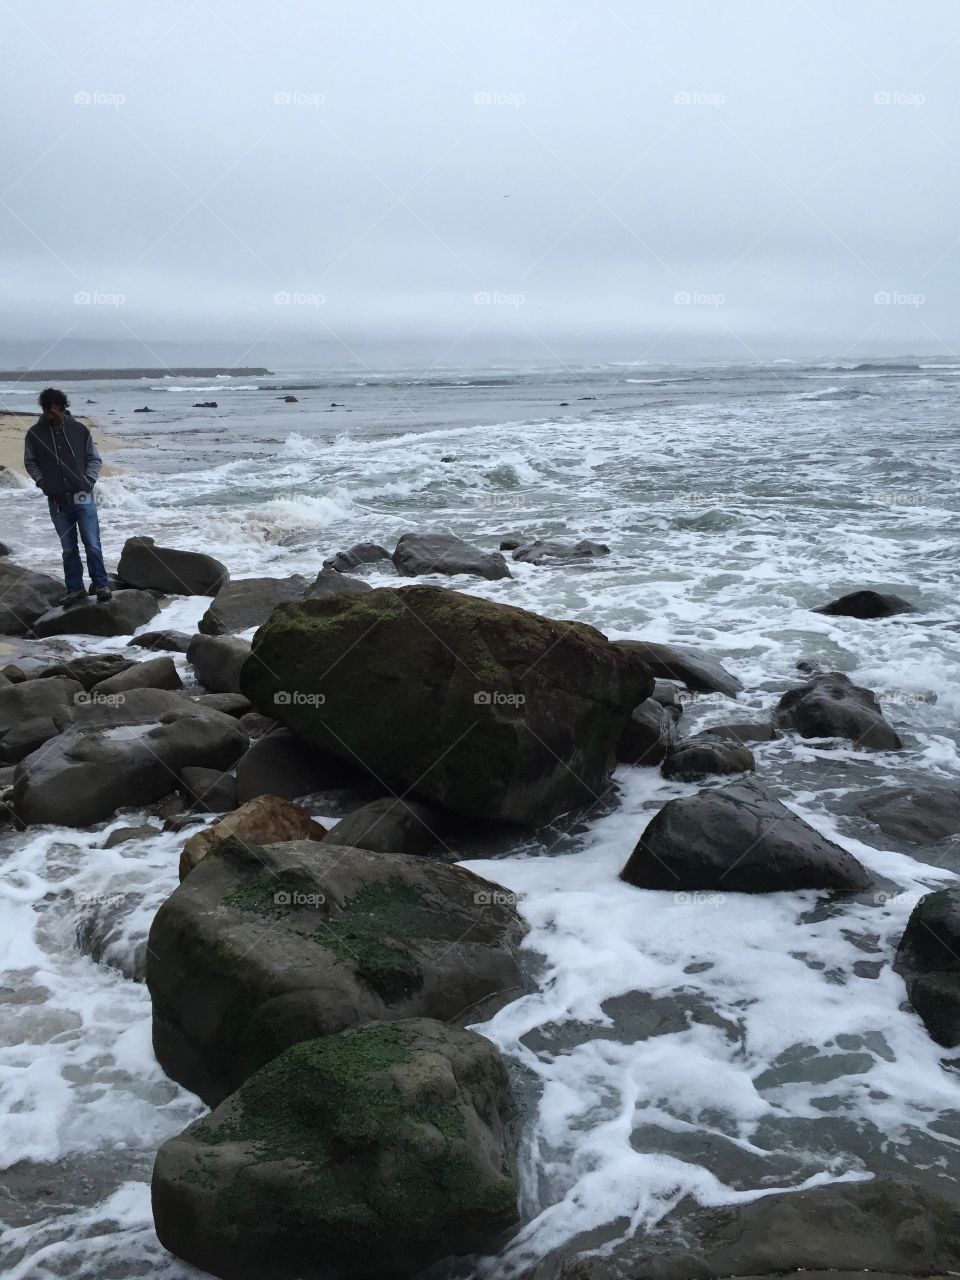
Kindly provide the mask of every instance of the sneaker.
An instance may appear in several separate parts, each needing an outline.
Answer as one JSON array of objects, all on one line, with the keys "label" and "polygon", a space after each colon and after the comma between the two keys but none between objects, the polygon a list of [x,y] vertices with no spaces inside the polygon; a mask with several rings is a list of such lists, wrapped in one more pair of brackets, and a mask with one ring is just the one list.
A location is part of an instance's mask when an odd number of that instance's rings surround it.
[{"label": "sneaker", "polygon": [[69,592],[58,600],[58,604],[62,607],[66,608],[86,601],[87,595],[86,591],[81,588],[75,591]]},{"label": "sneaker", "polygon": [[112,590],[107,586],[101,586],[96,589],[96,597],[99,602],[106,602],[112,600]]}]

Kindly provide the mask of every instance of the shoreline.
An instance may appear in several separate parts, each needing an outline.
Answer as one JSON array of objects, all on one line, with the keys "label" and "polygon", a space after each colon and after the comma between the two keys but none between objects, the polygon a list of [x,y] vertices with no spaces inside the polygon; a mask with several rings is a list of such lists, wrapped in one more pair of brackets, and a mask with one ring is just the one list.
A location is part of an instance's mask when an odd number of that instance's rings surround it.
[{"label": "shoreline", "polygon": [[[27,479],[23,464],[23,441],[26,433],[36,420],[35,416],[12,411],[0,411],[0,467],[14,472],[19,476]],[[76,419],[89,427],[101,456],[105,459],[107,454],[123,447],[121,443],[103,432],[92,417],[79,414]],[[102,476],[118,475],[123,469],[104,461]]]}]

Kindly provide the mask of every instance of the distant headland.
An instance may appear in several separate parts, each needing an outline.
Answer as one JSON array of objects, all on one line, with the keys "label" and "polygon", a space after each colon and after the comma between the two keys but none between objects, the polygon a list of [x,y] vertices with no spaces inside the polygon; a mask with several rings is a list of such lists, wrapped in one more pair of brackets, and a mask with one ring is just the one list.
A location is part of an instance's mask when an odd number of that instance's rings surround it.
[{"label": "distant headland", "polygon": [[43,382],[95,380],[109,380],[175,377],[200,377],[229,376],[233,377],[272,376],[272,371],[263,367],[221,368],[182,367],[178,368],[132,368],[0,371],[0,379],[9,382]]}]

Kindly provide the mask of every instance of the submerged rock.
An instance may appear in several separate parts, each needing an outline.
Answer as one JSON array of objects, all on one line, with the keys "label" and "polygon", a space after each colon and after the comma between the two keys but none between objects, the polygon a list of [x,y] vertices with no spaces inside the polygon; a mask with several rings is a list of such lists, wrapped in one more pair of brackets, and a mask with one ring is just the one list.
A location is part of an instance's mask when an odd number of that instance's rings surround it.
[{"label": "submerged rock", "polygon": [[917,612],[916,607],[901,597],[891,594],[885,594],[867,589],[849,593],[827,604],[814,608],[813,612],[831,616],[845,616],[863,620],[880,619],[900,614]]},{"label": "submerged rock", "polygon": [[139,536],[126,539],[118,566],[118,576],[132,587],[157,590],[169,594],[202,595],[215,596],[229,577],[227,566],[208,554],[158,546],[151,537]]},{"label": "submerged rock", "polygon": [[55,600],[64,594],[64,583],[45,574],[26,569],[4,558],[0,563],[0,635],[30,635],[34,620],[49,611]]},{"label": "submerged rock", "polygon": [[305,808],[276,796],[264,795],[248,801],[219,821],[192,836],[186,841],[180,857],[179,876],[182,881],[214,846],[231,836],[254,845],[278,844],[299,840],[322,841],[327,834],[327,829],[313,819]]},{"label": "submerged rock", "polygon": [[851,854],[818,833],[755,780],[749,779],[668,802],[649,823],[620,876],[635,887],[670,891],[701,890],[754,893],[806,889],[827,889],[840,892],[859,892],[871,883],[867,871]]},{"label": "submerged rock", "polygon": [[595,559],[610,554],[610,549],[607,545],[587,540],[581,540],[574,544],[568,544],[552,541],[537,540],[513,548],[513,561],[539,564],[552,560],[562,561]]},{"label": "submerged rock", "polygon": [[894,967],[905,980],[910,1001],[932,1038],[945,1047],[953,1048],[960,1044],[960,887],[952,886],[925,895],[913,910],[897,951]]},{"label": "submerged rock", "polygon": [[504,557],[498,552],[484,553],[454,535],[442,533],[428,534],[407,533],[400,537],[392,558],[397,569],[403,576],[415,576],[432,573],[445,574],[468,574],[494,580],[511,577]]},{"label": "submerged rock", "polygon": [[691,1210],[686,1203],[669,1215],[655,1232],[628,1238],[597,1256],[597,1235],[582,1241],[575,1240],[527,1272],[524,1280],[720,1280],[727,1277],[761,1280],[795,1276],[799,1280],[835,1280],[873,1277],[878,1280],[912,1276],[941,1276],[960,1267],[960,1212],[955,1204],[905,1181],[879,1177],[870,1181],[846,1182],[765,1196],[743,1204],[706,1210]]},{"label": "submerged rock", "polygon": [[855,797],[853,806],[889,836],[916,845],[927,845],[960,835],[960,787],[944,785],[878,787]]},{"label": "submerged rock", "polygon": [[649,667],[655,677],[679,682],[692,691],[710,693],[715,692],[734,697],[743,689],[743,684],[716,660],[701,652],[666,644],[640,640],[623,640],[615,642],[617,646],[640,657]]},{"label": "submerged rock", "polygon": [[242,689],[261,711],[280,717],[298,736],[366,769],[397,789],[465,816],[536,826],[594,800],[606,788],[616,745],[631,710],[650,693],[653,681],[644,663],[584,624],[557,621],[433,585],[377,589],[364,594],[283,606],[255,636],[252,658],[243,666]]},{"label": "submerged rock", "polygon": [[57,607],[43,614],[34,621],[32,629],[40,638],[63,634],[82,634],[106,637],[129,635],[149,621],[160,611],[155,595],[146,590],[126,589],[114,592],[111,600],[101,603],[93,598],[67,608]]},{"label": "submerged rock", "polygon": [[207,853],[158,911],[149,934],[147,980],[153,1002],[154,1050],[167,1074],[214,1106],[253,1072],[293,1044],[365,1023],[424,1016],[461,1024],[486,1019],[519,994],[520,978],[516,952],[526,929],[513,907],[499,900],[507,895],[467,870],[431,860],[306,841],[259,846],[231,837]]},{"label": "submerged rock", "polygon": [[306,1275],[327,1277],[412,1278],[436,1260],[494,1249],[518,1220],[510,1135],[513,1107],[506,1071],[495,1047],[477,1034],[427,1019],[407,1019],[298,1043],[257,1072],[213,1112],[161,1146],[155,1165],[152,1193],[157,1233],[163,1245],[182,1259],[218,1276],[297,1280]]},{"label": "submerged rock", "polygon": [[280,602],[300,599],[310,584],[309,580],[300,574],[284,578],[260,577],[228,581],[217,593],[199,622],[198,630],[205,635],[217,635],[240,632],[263,623]]},{"label": "submerged rock", "polygon": [[805,738],[842,738],[850,740],[856,745],[879,750],[896,750],[903,746],[902,740],[885,718],[877,694],[870,689],[853,684],[847,676],[838,671],[815,676],[805,684],[785,693],[778,703],[773,716],[775,725],[782,729],[795,731]]},{"label": "submerged rock", "polygon": [[692,781],[714,775],[725,775],[754,771],[756,764],[752,752],[741,744],[727,740],[711,731],[706,731],[676,743],[671,747],[663,763],[661,771],[664,777],[677,780]]}]

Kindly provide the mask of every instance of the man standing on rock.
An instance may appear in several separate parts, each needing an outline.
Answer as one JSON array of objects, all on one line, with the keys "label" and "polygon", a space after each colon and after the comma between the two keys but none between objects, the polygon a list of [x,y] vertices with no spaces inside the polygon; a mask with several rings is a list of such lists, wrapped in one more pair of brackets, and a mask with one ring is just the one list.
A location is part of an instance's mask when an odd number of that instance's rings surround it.
[{"label": "man standing on rock", "polygon": [[85,549],[87,566],[92,583],[91,590],[101,602],[111,600],[111,593],[102,556],[98,518],[93,490],[102,468],[102,461],[89,429],[70,414],[68,397],[60,389],[46,388],[38,397],[41,415],[25,436],[24,465],[27,472],[47,498],[51,517],[61,542],[66,592],[59,602],[63,606],[73,605],[87,599],[83,584],[83,568],[78,545],[78,533]]}]

